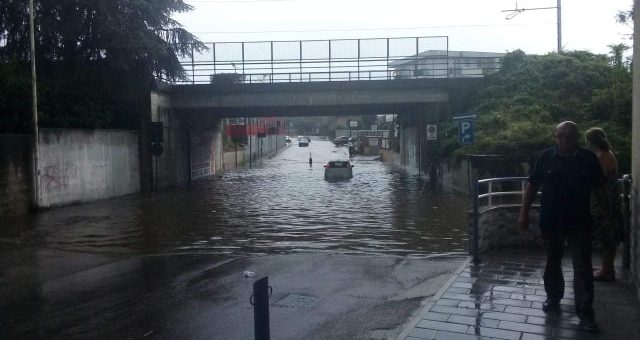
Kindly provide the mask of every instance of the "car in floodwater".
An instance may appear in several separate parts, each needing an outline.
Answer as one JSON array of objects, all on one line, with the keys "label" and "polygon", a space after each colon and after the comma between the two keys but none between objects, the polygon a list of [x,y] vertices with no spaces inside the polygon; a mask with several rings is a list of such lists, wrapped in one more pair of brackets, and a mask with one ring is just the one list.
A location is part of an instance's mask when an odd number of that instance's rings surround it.
[{"label": "car in floodwater", "polygon": [[298,146],[301,147],[308,147],[309,145],[309,141],[306,139],[299,139],[298,142]]},{"label": "car in floodwater", "polygon": [[346,160],[334,160],[329,162],[323,167],[325,168],[324,175],[324,180],[347,180],[352,178],[353,174],[352,170],[353,166],[350,161]]},{"label": "car in floodwater", "polygon": [[332,140],[333,144],[337,146],[339,146],[346,145],[349,141],[349,137],[345,136],[339,136]]}]

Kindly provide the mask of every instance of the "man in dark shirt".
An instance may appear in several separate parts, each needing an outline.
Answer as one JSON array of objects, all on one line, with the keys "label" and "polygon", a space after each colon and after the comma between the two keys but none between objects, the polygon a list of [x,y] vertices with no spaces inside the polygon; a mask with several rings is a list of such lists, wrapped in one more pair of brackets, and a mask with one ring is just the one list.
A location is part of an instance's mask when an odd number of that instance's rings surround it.
[{"label": "man in dark shirt", "polygon": [[543,306],[544,312],[559,311],[559,302],[563,298],[565,285],[561,264],[565,241],[567,241],[572,254],[574,277],[575,309],[584,330],[593,331],[597,329],[592,306],[594,293],[591,254],[591,231],[592,221],[590,209],[590,197],[592,189],[600,202],[608,203],[604,189],[605,178],[595,155],[591,152],[578,146],[578,130],[575,123],[567,121],[558,124],[555,132],[556,146],[543,151],[536,163],[524,195],[518,222],[524,229],[528,229],[529,221],[528,216],[530,207],[541,185],[542,191],[540,213],[540,226],[545,252],[547,257],[544,274],[544,282],[547,298]]}]

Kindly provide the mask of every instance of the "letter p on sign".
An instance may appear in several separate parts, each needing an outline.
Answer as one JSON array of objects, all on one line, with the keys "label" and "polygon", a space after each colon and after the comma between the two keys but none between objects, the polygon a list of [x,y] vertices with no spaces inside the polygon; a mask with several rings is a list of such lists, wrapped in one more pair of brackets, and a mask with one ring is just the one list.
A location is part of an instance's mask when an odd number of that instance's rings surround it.
[{"label": "letter p on sign", "polygon": [[470,119],[466,119],[464,120],[458,120],[458,131],[459,143],[464,145],[465,144],[474,144],[474,120]]}]

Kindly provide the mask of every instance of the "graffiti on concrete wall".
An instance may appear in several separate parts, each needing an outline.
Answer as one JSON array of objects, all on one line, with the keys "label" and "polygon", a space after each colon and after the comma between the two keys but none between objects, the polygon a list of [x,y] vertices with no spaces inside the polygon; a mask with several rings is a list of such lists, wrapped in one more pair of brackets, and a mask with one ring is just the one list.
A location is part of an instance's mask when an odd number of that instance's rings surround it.
[{"label": "graffiti on concrete wall", "polygon": [[42,179],[44,182],[44,187],[47,189],[52,188],[65,188],[69,186],[72,181],[76,181],[79,175],[79,171],[78,167],[74,164],[68,163],[62,163],[64,164],[49,165],[43,168],[42,175]]}]

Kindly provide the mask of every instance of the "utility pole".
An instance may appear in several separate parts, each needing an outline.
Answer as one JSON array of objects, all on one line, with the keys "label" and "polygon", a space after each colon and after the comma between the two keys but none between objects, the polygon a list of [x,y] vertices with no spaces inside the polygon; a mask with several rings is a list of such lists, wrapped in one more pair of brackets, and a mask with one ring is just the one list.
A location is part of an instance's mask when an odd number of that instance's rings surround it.
[{"label": "utility pole", "polygon": [[33,131],[33,179],[33,194],[34,203],[36,210],[39,206],[39,165],[38,167],[39,159],[39,144],[38,146],[39,139],[38,120],[37,97],[36,61],[35,48],[34,5],[34,0],[29,0],[29,7],[30,43],[31,65],[32,91]]},{"label": "utility pole", "polygon": [[543,10],[556,9],[557,15],[557,52],[558,54],[562,53],[562,36],[561,13],[561,0],[557,0],[557,6],[553,7],[548,7],[526,8],[518,8],[516,1],[515,9],[500,11],[503,12],[509,12],[505,18],[506,20],[510,20],[519,14],[526,11]]},{"label": "utility pole", "polygon": [[562,51],[562,32],[561,17],[562,19],[561,12],[561,0],[557,0],[557,7],[556,5],[557,11],[557,45],[558,43],[557,50],[557,51],[559,55]]}]

